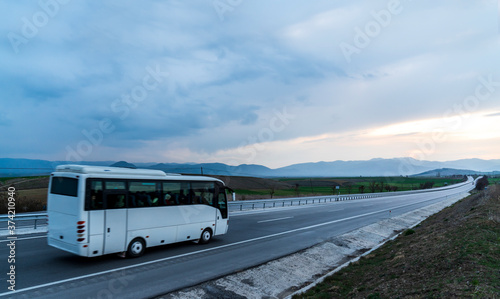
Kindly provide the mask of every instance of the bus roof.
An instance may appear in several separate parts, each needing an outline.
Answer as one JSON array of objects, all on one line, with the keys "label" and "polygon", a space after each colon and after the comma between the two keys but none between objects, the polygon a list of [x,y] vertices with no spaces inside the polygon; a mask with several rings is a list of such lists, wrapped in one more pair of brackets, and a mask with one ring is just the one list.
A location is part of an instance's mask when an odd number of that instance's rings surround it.
[{"label": "bus roof", "polygon": [[[155,176],[164,177],[168,175],[161,170],[143,169],[138,169],[115,167],[96,166],[80,165],[60,165],[56,167],[56,172],[67,172],[87,174],[96,174],[119,175],[126,175],[149,176]],[[180,175],[178,174],[168,174],[171,175]]]},{"label": "bus roof", "polygon": [[98,166],[80,165],[58,165],[54,173],[69,173],[88,174],[92,177],[113,178],[124,178],[151,179],[155,178],[160,179],[189,180],[200,181],[215,181],[224,182],[216,178],[201,176],[194,176],[188,175],[184,176],[180,174],[172,173],[165,173],[164,171],[151,169],[138,169],[115,167]]}]

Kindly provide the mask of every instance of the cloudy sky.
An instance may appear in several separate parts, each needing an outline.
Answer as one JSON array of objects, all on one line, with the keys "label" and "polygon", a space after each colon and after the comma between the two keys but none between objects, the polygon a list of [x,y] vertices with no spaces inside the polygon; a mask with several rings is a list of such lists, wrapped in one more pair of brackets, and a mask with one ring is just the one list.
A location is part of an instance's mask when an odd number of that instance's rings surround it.
[{"label": "cloudy sky", "polygon": [[125,160],[131,162],[221,162],[233,165],[262,164],[273,168],[303,162],[403,157],[442,161],[466,158],[500,159],[500,11],[496,0],[399,1],[395,0],[303,1],[293,0],[103,1],[40,0],[42,1],[0,1],[0,157],[58,160]]}]

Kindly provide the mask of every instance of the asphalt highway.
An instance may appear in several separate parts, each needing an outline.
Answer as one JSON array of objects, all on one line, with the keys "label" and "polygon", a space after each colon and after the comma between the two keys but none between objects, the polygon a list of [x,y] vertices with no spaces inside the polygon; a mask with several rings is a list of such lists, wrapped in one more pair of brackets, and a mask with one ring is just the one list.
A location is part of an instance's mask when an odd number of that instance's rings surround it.
[{"label": "asphalt highway", "polygon": [[114,255],[91,258],[80,257],[48,246],[45,234],[19,236],[15,243],[15,292],[9,291],[8,274],[12,263],[7,262],[11,253],[10,241],[3,236],[0,240],[0,265],[4,277],[0,284],[0,296],[19,298],[147,298],[188,287],[263,263],[301,250],[361,227],[436,203],[456,194],[468,192],[474,187],[471,180],[467,183],[439,191],[309,205],[238,212],[231,212],[230,217],[228,234],[214,238],[209,244],[200,245],[189,242],[152,248],[148,248],[144,256],[134,259],[124,259]]}]

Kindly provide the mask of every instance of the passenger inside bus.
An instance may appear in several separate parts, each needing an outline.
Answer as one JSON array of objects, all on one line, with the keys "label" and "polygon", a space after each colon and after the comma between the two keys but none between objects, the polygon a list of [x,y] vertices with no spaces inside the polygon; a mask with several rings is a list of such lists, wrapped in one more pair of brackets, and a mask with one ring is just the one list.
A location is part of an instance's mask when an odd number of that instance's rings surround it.
[{"label": "passenger inside bus", "polygon": [[151,197],[144,191],[142,191],[137,193],[138,199],[138,206],[140,207],[147,206],[151,206]]},{"label": "passenger inside bus", "polygon": [[179,199],[179,203],[182,204],[187,204],[188,202],[188,197],[184,194],[184,190],[180,190]]}]

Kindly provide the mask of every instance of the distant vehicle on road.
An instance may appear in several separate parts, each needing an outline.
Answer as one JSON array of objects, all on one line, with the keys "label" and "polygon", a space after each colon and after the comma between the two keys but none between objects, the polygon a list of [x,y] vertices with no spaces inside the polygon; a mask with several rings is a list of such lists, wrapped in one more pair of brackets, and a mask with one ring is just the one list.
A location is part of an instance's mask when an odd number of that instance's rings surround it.
[{"label": "distant vehicle on road", "polygon": [[114,253],[121,253],[130,257],[137,257],[142,255],[147,247],[192,240],[207,244],[213,236],[226,234],[228,227],[228,211],[226,188],[223,182],[214,178],[199,176],[183,176],[175,174],[167,174],[162,171],[156,170],[74,165],[61,165],[51,175],[49,186],[47,210],[48,216],[48,245],[82,256],[91,257]]}]

